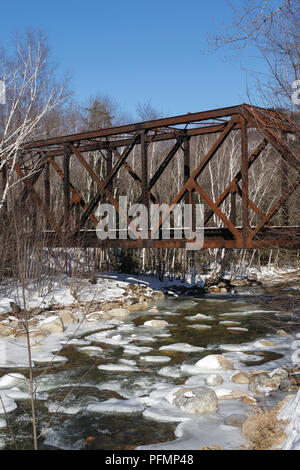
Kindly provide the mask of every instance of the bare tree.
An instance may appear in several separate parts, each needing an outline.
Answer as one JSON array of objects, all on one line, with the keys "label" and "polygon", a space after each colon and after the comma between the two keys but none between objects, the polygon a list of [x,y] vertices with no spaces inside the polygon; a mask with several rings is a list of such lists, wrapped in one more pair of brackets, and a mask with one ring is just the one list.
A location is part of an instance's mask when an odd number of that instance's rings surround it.
[{"label": "bare tree", "polygon": [[222,34],[208,35],[208,42],[213,50],[219,49],[227,46],[234,49],[244,49],[250,46],[255,46],[261,54],[269,70],[269,74],[263,74],[256,71],[252,74],[255,80],[255,90],[259,95],[263,102],[272,107],[293,108],[293,103],[291,99],[294,90],[293,85],[300,77],[300,0],[256,0],[251,2],[245,1],[230,3],[233,14],[232,24],[225,26]]},{"label": "bare tree", "polygon": [[29,31],[24,35],[18,35],[15,40],[13,56],[8,55],[4,50],[0,53],[0,78],[5,84],[6,91],[5,95],[6,99],[4,104],[0,105],[0,171],[6,170],[6,180],[0,202],[0,209],[2,209],[7,197],[9,189],[13,183],[13,177],[16,164],[24,143],[28,140],[43,134],[45,122],[53,109],[61,103],[66,96],[65,91],[65,83],[58,84],[53,77],[53,70],[50,63],[48,46],[45,37],[42,32]]}]

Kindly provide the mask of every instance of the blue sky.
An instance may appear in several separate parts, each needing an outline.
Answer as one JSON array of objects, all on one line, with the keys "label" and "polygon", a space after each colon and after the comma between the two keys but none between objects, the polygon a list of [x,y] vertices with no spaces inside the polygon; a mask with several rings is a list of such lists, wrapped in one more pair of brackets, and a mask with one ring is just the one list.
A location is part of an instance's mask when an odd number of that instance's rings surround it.
[{"label": "blue sky", "polygon": [[81,102],[86,102],[89,96],[100,93],[109,95],[120,104],[121,108],[134,116],[137,103],[151,102],[152,106],[165,115],[174,115],[233,105],[249,101],[246,85],[251,71],[265,71],[265,66],[257,51],[249,49],[234,59],[227,61],[225,55],[229,55],[229,49],[210,54],[203,54],[207,49],[207,33],[216,30],[223,23],[230,23],[231,11],[226,0],[203,1],[199,0],[139,0],[60,0],[42,1],[32,0],[14,1],[2,3],[0,25],[0,45],[4,46],[10,42],[14,33],[31,27],[41,29],[47,35],[53,58],[59,66],[61,72],[70,71],[73,77],[72,84],[76,99]]}]

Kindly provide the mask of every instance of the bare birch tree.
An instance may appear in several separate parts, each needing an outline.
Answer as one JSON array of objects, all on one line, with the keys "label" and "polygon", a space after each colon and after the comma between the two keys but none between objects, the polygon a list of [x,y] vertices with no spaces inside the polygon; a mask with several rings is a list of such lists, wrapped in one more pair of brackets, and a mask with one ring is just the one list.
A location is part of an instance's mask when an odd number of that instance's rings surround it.
[{"label": "bare birch tree", "polygon": [[5,87],[5,102],[0,105],[0,171],[6,170],[6,180],[0,200],[0,210],[2,209],[7,197],[9,189],[12,185],[15,165],[25,142],[42,134],[43,124],[52,110],[62,102],[65,96],[65,83],[58,84],[54,79],[49,57],[49,51],[44,33],[30,31],[23,35],[16,37],[13,54],[9,55],[3,50],[0,54],[0,78]]}]

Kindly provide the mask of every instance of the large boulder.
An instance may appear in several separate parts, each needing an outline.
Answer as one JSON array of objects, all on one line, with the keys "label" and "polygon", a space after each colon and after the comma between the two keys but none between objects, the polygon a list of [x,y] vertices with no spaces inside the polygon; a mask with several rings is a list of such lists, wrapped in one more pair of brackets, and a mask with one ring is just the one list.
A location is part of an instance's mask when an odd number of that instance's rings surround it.
[{"label": "large boulder", "polygon": [[292,377],[283,378],[280,383],[279,390],[283,392],[294,393],[296,393],[298,390],[298,386],[296,380],[291,376]]},{"label": "large boulder", "polygon": [[224,421],[225,425],[230,426],[236,427],[240,427],[241,428],[243,424],[246,420],[247,419],[247,415],[243,414],[235,413],[226,417]]},{"label": "large boulder", "polygon": [[77,320],[74,316],[72,312],[67,310],[63,310],[58,314],[63,323],[64,326],[66,326],[70,324],[75,323]]},{"label": "large boulder", "polygon": [[134,303],[128,306],[128,309],[130,312],[141,311],[147,310],[149,307],[149,306],[148,302],[144,301],[140,301],[136,303]]},{"label": "large boulder", "polygon": [[2,324],[0,324],[0,337],[5,337],[10,335],[13,334],[13,329],[10,327],[6,325]]},{"label": "large boulder", "polygon": [[197,368],[211,370],[219,369],[224,370],[233,370],[234,368],[234,362],[220,354],[215,354],[217,355],[208,355],[198,361],[195,365]]},{"label": "large boulder", "polygon": [[211,374],[207,377],[206,381],[207,385],[212,386],[217,386],[222,384],[223,383],[223,379],[221,375],[219,374]]},{"label": "large boulder", "polygon": [[152,291],[151,293],[151,297],[158,300],[164,300],[165,296],[165,294],[161,291]]},{"label": "large boulder", "polygon": [[208,387],[201,386],[199,387],[190,387],[180,389],[176,391],[173,397],[173,404],[178,407],[183,411],[190,413],[208,413],[217,411],[218,407],[218,401],[216,393]]},{"label": "large boulder", "polygon": [[236,371],[230,378],[230,379],[233,383],[242,384],[249,384],[250,380],[249,374],[245,373],[246,372]]},{"label": "large boulder", "polygon": [[58,315],[53,315],[40,322],[39,327],[39,329],[46,331],[48,333],[61,333],[64,331],[64,327],[63,323],[61,319]]},{"label": "large boulder", "polygon": [[287,370],[281,367],[272,371],[269,375],[272,379],[273,384],[279,388],[280,384],[282,380],[287,378],[288,376],[289,375]]},{"label": "large boulder", "polygon": [[117,318],[120,319],[124,319],[129,317],[130,313],[129,309],[125,308],[115,308],[110,310],[109,310],[106,312],[109,317]]},{"label": "large boulder", "polygon": [[254,346],[260,349],[270,349],[275,347],[275,345],[274,343],[270,341],[265,339],[260,339],[262,340],[257,340],[254,344]]},{"label": "large boulder", "polygon": [[153,328],[162,328],[168,325],[168,324],[169,323],[164,320],[153,319],[145,322],[144,325],[145,326]]},{"label": "large boulder", "polygon": [[257,374],[252,377],[251,378],[249,384],[249,390],[255,394],[262,395],[266,395],[273,391],[274,391],[278,390],[280,382],[278,383],[276,376],[274,380],[268,374],[264,373],[260,373],[262,374]]}]

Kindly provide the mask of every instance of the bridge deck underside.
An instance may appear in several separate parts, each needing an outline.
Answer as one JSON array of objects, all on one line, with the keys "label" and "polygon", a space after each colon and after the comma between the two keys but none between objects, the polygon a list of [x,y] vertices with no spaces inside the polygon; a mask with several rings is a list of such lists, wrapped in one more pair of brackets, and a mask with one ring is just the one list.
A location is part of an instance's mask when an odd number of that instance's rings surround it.
[{"label": "bridge deck underside", "polygon": [[[63,238],[58,238],[54,231],[48,230],[39,235],[39,239],[42,244],[51,247],[70,247],[99,248],[185,248],[187,243],[191,243],[192,239],[183,238],[181,239],[151,239],[149,234],[149,239],[139,239],[135,240],[131,239],[113,239],[99,240],[96,230],[82,230],[75,236],[70,236],[66,231]],[[255,248],[267,249],[278,248],[300,249],[300,226],[295,227],[268,227],[261,231],[258,237],[252,240],[248,240],[244,248],[252,249]],[[226,228],[203,228],[204,236],[202,248],[228,248],[232,249],[241,248],[237,243],[231,232]],[[27,235],[31,237],[33,234]]]}]

